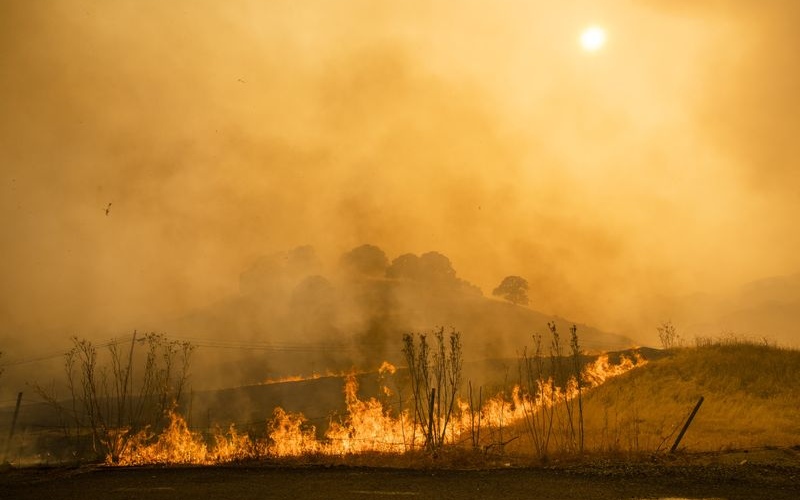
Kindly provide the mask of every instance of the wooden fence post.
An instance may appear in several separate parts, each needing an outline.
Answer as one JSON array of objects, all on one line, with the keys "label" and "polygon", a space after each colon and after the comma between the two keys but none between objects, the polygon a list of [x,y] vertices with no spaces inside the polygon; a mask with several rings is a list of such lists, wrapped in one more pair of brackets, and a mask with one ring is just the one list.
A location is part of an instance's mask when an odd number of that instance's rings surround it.
[{"label": "wooden fence post", "polygon": [[670,453],[674,453],[677,449],[679,444],[685,433],[690,425],[703,402],[704,398],[701,396],[698,401],[688,418],[671,449],[670,448]]}]

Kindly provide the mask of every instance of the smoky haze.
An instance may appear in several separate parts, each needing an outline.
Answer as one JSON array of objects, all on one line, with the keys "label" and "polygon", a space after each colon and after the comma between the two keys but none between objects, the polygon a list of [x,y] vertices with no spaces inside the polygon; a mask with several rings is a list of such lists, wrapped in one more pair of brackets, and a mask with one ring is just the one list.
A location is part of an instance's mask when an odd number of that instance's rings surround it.
[{"label": "smoky haze", "polygon": [[[323,276],[346,251],[368,242],[380,246],[390,257],[436,250],[450,258],[460,277],[489,293],[507,274],[525,276],[530,283],[531,307],[652,340],[654,318],[648,315],[660,298],[698,291],[720,291],[766,276],[792,274],[800,268],[795,216],[800,208],[797,129],[800,121],[797,2],[720,2],[584,1],[423,2],[325,1],[6,1],[0,7],[0,222],[2,229],[0,325],[4,351],[37,346],[45,339],[157,324],[240,292],[240,274],[267,255],[308,244],[316,250]],[[580,30],[593,21],[606,27],[609,44],[595,55],[582,52],[576,42]]]}]

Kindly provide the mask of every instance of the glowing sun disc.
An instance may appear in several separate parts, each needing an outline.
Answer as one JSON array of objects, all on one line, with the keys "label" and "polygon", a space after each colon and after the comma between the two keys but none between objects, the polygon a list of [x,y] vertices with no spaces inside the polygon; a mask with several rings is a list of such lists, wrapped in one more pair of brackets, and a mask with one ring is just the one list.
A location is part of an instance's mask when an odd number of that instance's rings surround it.
[{"label": "glowing sun disc", "polygon": [[584,30],[580,36],[580,43],[584,50],[591,52],[595,52],[603,47],[606,41],[606,36],[605,32],[601,27],[595,26],[591,26]]}]

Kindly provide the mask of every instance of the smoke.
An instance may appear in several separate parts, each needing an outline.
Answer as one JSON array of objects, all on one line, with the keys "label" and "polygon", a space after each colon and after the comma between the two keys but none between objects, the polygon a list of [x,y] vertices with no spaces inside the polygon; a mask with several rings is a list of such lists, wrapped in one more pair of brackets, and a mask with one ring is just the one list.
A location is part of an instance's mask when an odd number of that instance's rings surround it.
[{"label": "smoke", "polygon": [[[66,1],[30,2],[11,0],[0,6],[0,223],[2,230],[0,337],[21,347],[28,332],[63,338],[72,333],[126,330],[179,315],[239,292],[239,275],[264,255],[312,244],[323,268],[357,245],[372,242],[392,256],[436,250],[449,257],[461,278],[489,292],[506,274],[529,279],[532,308],[628,331],[650,324],[643,312],[654,297],[727,287],[757,277],[796,271],[798,239],[789,214],[796,213],[798,101],[797,32],[791,24],[799,8],[792,2],[684,2],[666,10],[661,2],[496,2],[346,2]],[[583,54],[575,44],[579,31],[592,21],[606,25],[610,43],[600,54]]]}]

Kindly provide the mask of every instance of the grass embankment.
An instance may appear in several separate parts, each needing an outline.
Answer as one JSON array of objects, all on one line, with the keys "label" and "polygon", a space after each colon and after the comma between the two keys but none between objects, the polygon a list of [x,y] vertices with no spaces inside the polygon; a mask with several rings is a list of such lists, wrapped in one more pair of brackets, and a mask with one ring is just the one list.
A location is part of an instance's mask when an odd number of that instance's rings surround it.
[{"label": "grass embankment", "polygon": [[610,381],[587,394],[585,398],[586,440],[589,449],[612,451],[650,451],[670,448],[688,414],[702,395],[704,402],[679,447],[693,451],[713,451],[777,446],[786,447],[800,444],[800,351],[783,349],[769,346],[736,343],[729,345],[713,345],[672,350],[664,357]]}]

